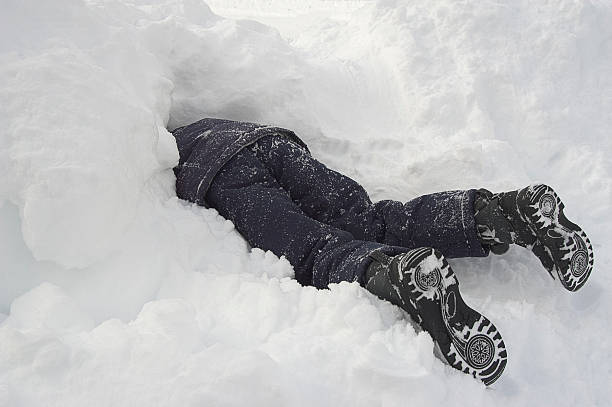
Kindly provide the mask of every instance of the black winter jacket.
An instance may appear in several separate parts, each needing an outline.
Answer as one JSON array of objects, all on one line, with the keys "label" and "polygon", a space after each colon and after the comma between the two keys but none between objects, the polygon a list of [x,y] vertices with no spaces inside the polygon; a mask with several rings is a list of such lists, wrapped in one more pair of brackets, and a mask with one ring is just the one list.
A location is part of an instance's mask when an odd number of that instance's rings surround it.
[{"label": "black winter jacket", "polygon": [[180,157],[178,166],[174,168],[176,179],[176,189],[178,197],[207,207],[205,196],[215,176],[230,159],[243,148],[268,135],[274,135],[288,137],[307,149],[306,144],[292,131],[281,128],[252,123],[210,118],[205,118],[194,123],[175,129],[172,133],[176,139]]}]

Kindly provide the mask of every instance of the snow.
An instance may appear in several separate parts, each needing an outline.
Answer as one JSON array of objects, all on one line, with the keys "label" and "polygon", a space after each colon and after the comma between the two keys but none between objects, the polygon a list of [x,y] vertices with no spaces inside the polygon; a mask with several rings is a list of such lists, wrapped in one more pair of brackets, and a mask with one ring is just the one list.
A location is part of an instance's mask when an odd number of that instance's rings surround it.
[{"label": "snow", "polygon": [[[241,405],[500,405],[607,405],[610,397],[612,350],[608,313],[612,309],[610,265],[612,186],[612,115],[612,6],[604,1],[555,0],[544,3],[434,0],[426,2],[402,0],[373,1],[189,0],[57,0],[53,2],[7,0],[0,15],[0,259],[0,406]],[[467,302],[490,318],[502,332],[510,358],[504,376],[489,389],[435,359],[430,336],[417,332],[396,307],[375,298],[355,284],[342,283],[320,291],[295,283],[289,262],[257,249],[251,250],[230,223],[211,209],[196,207],[175,198],[172,168],[179,158],[169,129],[206,116],[267,122],[295,130],[323,162],[360,181],[375,199],[407,200],[422,193],[484,186],[496,192],[542,181],[553,185],[567,205],[566,213],[586,230],[594,244],[596,264],[591,280],[577,294],[564,291],[526,250],[514,247],[505,256],[451,261]]]}]

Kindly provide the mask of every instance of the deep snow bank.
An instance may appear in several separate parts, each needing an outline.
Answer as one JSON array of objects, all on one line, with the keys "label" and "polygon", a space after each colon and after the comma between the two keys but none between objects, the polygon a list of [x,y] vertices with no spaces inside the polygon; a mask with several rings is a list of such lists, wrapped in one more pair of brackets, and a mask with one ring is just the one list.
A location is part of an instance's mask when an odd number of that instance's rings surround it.
[{"label": "deep snow bank", "polygon": [[111,26],[99,15],[99,11],[81,2],[68,0],[54,3],[10,2],[3,12],[2,81],[0,114],[5,125],[2,131],[3,195],[19,206],[24,238],[37,259],[54,261],[65,267],[84,267],[103,259],[120,246],[120,241],[134,215],[144,183],[157,171],[175,161],[170,136],[164,128],[168,113],[171,82],[161,75],[158,61],[134,37],[135,29]]},{"label": "deep snow bank", "polygon": [[[256,21],[224,19],[199,0],[63,1],[45,2],[9,0],[0,16],[0,120],[0,405],[406,405],[466,404],[529,405],[539,402],[559,405],[602,404],[609,400],[610,354],[608,319],[611,277],[604,272],[610,265],[611,148],[612,68],[612,10],[604,3],[554,1],[546,4],[473,2],[343,1],[288,2],[248,0],[210,1],[212,8],[233,16],[250,16],[279,27],[280,32]],[[341,284],[326,292],[298,286],[286,261],[248,247],[230,224],[212,211],[181,202],[174,196],[172,167],[178,155],[167,129],[207,115],[268,122],[296,129],[319,158],[362,182],[375,198],[408,199],[417,194],[444,189],[483,186],[496,190],[544,180],[556,186],[595,244],[597,265],[592,281],[575,296],[562,291],[527,252],[517,249],[500,258],[453,261],[468,300],[492,319],[503,333],[511,355],[506,373],[493,392],[433,359],[430,337],[416,333],[395,308],[373,298],[355,285]]]}]

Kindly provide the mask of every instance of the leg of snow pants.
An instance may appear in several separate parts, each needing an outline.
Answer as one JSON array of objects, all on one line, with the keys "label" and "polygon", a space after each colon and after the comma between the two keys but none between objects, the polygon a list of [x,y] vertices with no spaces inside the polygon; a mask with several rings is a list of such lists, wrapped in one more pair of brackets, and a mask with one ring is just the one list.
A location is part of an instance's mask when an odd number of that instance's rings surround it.
[{"label": "leg of snow pants", "polygon": [[367,267],[371,261],[368,256],[372,251],[381,250],[390,255],[402,253],[405,249],[367,241],[356,240],[352,234],[311,218],[298,207],[289,194],[277,181],[255,151],[262,146],[254,145],[245,148],[230,160],[216,176],[207,194],[207,202],[226,218],[232,221],[251,246],[271,251],[278,256],[285,256],[295,269],[296,278],[301,284],[324,288],[330,283],[345,281],[361,281]]},{"label": "leg of snow pants", "polygon": [[350,233],[357,239],[408,248],[425,247],[435,247],[448,258],[465,257],[481,257],[489,254],[479,241],[475,224],[473,206],[476,189],[442,192],[422,196],[405,203],[389,200],[372,203],[365,189],[352,179],[330,169],[315,159],[302,147],[282,137],[265,137],[254,144],[253,149],[278,182],[306,215],[321,222]]}]

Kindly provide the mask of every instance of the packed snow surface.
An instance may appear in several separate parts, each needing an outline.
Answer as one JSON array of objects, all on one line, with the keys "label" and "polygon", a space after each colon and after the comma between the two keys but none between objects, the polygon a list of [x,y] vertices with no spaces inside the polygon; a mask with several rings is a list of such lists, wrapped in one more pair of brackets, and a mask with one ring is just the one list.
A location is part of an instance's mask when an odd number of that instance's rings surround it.
[{"label": "packed snow surface", "polygon": [[[0,17],[0,398],[0,406],[437,406],[441,405],[574,406],[609,405],[612,385],[611,270],[612,221],[612,6],[607,1],[408,1],[196,0],[4,0]],[[538,181],[552,184],[565,201],[568,215],[586,230],[594,244],[596,264],[591,281],[578,293],[569,293],[549,277],[531,253],[519,247],[502,256],[451,261],[467,302],[490,318],[503,333],[510,359],[503,377],[489,388],[434,358],[430,336],[417,332],[398,309],[375,298],[356,284],[342,283],[321,291],[295,283],[289,262],[247,245],[230,223],[211,210],[176,199],[172,169],[179,158],[169,129],[207,116],[263,122],[295,129],[321,161],[361,182],[374,198],[404,200],[433,191],[478,187],[500,192]]]}]

